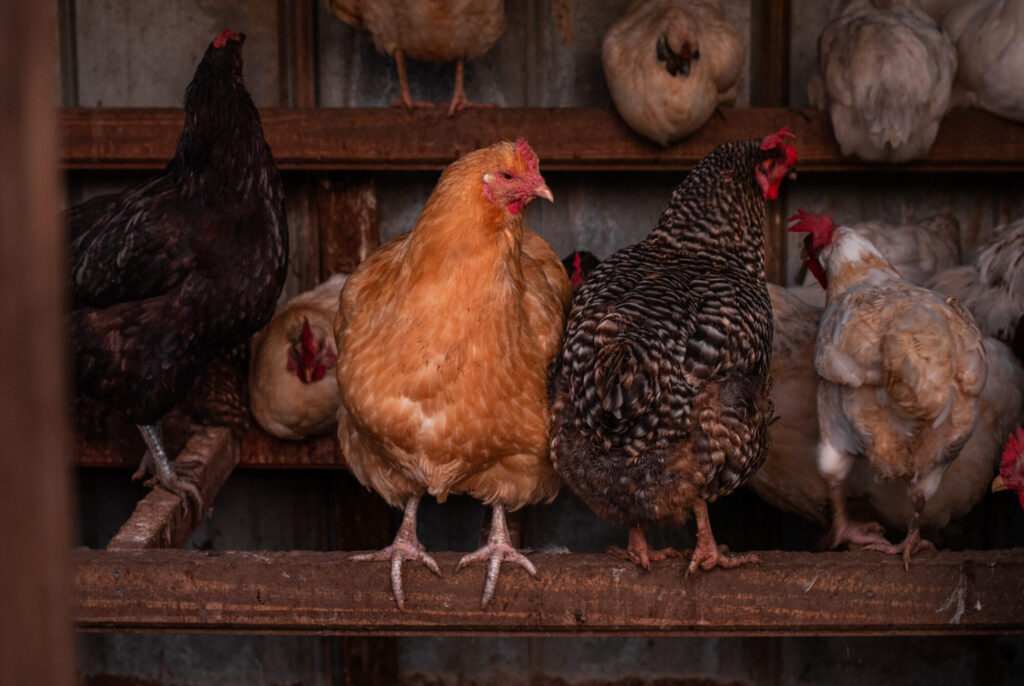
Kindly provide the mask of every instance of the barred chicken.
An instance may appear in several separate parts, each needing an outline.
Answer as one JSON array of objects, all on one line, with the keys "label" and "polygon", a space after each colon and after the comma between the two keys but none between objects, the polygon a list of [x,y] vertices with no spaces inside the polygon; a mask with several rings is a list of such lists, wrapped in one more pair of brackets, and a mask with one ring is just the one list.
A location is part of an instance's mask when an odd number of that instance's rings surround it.
[{"label": "barred chicken", "polygon": [[818,41],[818,68],[807,85],[811,106],[830,112],[834,132],[843,154],[871,161],[902,162],[926,156],[936,136],[940,122],[951,106],[952,86],[957,67],[956,50],[951,40],[931,18],[917,7],[915,0],[853,0],[824,29]]},{"label": "barred chicken", "polygon": [[401,568],[404,560],[419,560],[439,574],[439,570],[416,536],[416,511],[421,498],[428,493],[443,502],[449,494],[466,493],[494,507],[488,544],[461,559],[459,568],[478,560],[489,563],[481,607],[493,598],[502,560],[518,563],[533,575],[535,566],[511,545],[504,512],[554,498],[561,485],[548,456],[546,374],[560,341],[572,290],[564,268],[548,244],[525,226],[522,213],[535,197],[554,199],[540,172],[538,159],[524,139],[494,145],[462,156],[445,170],[412,231],[389,242],[358,266],[345,285],[334,330],[338,349],[337,379],[341,393],[338,438],[349,467],[360,482],[406,513],[392,546],[357,559],[391,560],[391,581],[397,606],[404,607]]},{"label": "barred chicken", "polygon": [[152,469],[159,484],[181,496],[187,509],[190,497],[203,510],[199,490],[187,477],[176,474],[164,449],[159,420],[183,399],[208,363],[241,344],[269,321],[286,276],[288,239],[282,184],[255,107],[242,79],[244,35],[224,30],[208,47],[185,94],[185,122],[175,155],[161,174],[119,193],[97,197],[69,209],[71,306],[69,323],[75,393],[120,410],[139,427],[148,448],[136,476]]},{"label": "barred chicken", "polygon": [[640,243],[621,249],[602,262],[576,293],[562,347],[551,374],[551,453],[559,474],[588,505],[609,522],[630,526],[629,549],[614,552],[644,568],[674,551],[649,550],[644,531],[651,526],[680,526],[692,512],[696,518],[698,541],[687,571],[735,566],[759,560],[755,555],[730,555],[715,544],[705,505],[739,486],[765,460],[768,422],[772,415],[768,377],[772,335],[771,308],[764,275],[763,231],[766,199],[777,197],[778,187],[797,159],[796,149],[786,143],[787,130],[760,140],[724,143],[700,161],[676,190],[652,232]]},{"label": "barred chicken", "polygon": [[[809,267],[827,290],[827,303],[818,332],[814,365],[820,378],[817,397],[820,442],[817,461],[829,487],[832,510],[831,544],[862,543],[873,549],[902,556],[907,568],[911,554],[932,545],[920,537],[920,516],[930,498],[936,493],[944,472],[973,432],[979,409],[979,397],[986,379],[986,357],[982,337],[969,314],[953,300],[905,281],[870,242],[845,227],[836,227],[829,216],[801,213],[791,231],[808,232],[804,245]],[[852,523],[846,515],[844,484],[856,460],[866,460],[881,478],[903,483],[913,506],[905,540],[897,545],[889,544],[878,526]]]},{"label": "barred chicken", "polygon": [[471,107],[486,107],[494,105],[469,102],[464,85],[464,62],[482,57],[502,35],[507,25],[503,0],[354,0],[327,0],[329,6],[341,20],[358,29],[366,29],[378,49],[394,57],[399,78],[399,98],[394,104],[407,108],[432,107],[431,103],[412,100],[406,70],[406,57],[420,61],[455,62],[455,87],[448,114]]},{"label": "barred chicken", "polygon": [[632,128],[651,140],[664,145],[687,136],[702,126],[720,104],[731,102],[736,98],[744,54],[743,41],[724,16],[719,0],[639,0],[632,3],[604,36],[602,50],[602,61],[610,93],[619,113]]},{"label": "barred chicken", "polygon": [[343,274],[336,274],[316,288],[299,295],[280,306],[271,322],[252,338],[249,376],[250,406],[254,417],[261,427],[269,433],[283,439],[300,440],[312,435],[334,432],[340,399],[335,372],[337,358],[333,330],[340,294],[347,277]]}]

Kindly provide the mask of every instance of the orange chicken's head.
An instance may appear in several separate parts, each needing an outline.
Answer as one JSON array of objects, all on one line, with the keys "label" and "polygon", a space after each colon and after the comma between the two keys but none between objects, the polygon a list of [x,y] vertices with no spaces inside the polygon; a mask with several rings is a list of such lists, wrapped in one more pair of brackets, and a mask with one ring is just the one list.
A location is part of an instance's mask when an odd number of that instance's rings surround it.
[{"label": "orange chicken's head", "polygon": [[503,156],[502,163],[498,168],[486,172],[483,177],[483,190],[488,201],[497,206],[505,207],[511,214],[519,214],[536,197],[542,197],[553,202],[553,195],[540,173],[537,158],[525,139],[520,136],[512,146],[511,155]]},{"label": "orange chicken's head", "polygon": [[1004,490],[1014,490],[1017,494],[1021,507],[1024,508],[1024,428],[1017,426],[1016,435],[1011,434],[1006,444],[999,468],[999,474],[992,483],[992,491],[996,492]]},{"label": "orange chicken's head", "polygon": [[297,335],[291,338],[291,344],[288,354],[287,369],[298,377],[305,384],[316,382],[324,378],[328,369],[337,363],[337,356],[332,344],[325,335],[316,335],[309,323],[308,319],[304,317],[302,330]]}]

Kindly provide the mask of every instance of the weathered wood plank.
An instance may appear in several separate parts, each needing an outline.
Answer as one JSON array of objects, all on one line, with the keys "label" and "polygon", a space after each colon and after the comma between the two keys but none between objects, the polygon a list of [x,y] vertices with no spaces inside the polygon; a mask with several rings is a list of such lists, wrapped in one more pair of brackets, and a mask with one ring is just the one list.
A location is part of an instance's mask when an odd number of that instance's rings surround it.
[{"label": "weathered wood plank", "polygon": [[[152,489],[137,505],[133,514],[108,544],[108,550],[124,550],[169,547],[179,548],[188,540],[202,519],[202,514],[191,507],[186,515],[180,496],[158,487]],[[175,460],[177,464],[187,466],[194,475],[205,506],[209,508],[238,462],[239,452],[237,441],[233,439],[230,429],[222,427],[206,427],[191,438]]]},{"label": "weathered wood plank", "polygon": [[[499,140],[524,135],[530,140],[547,170],[687,170],[716,145],[726,140],[761,137],[786,125],[797,135],[800,171],[852,171],[901,169],[911,171],[1020,171],[1024,165],[1024,126],[974,110],[954,110],[945,118],[928,159],[901,166],[869,164],[841,157],[826,113],[808,109],[770,108],[724,109],[724,117],[713,117],[706,126],[689,138],[665,149],[635,135],[612,110],[578,108],[550,109],[513,108],[466,111],[452,118],[437,109],[406,111],[397,109],[269,108],[261,111],[267,137],[279,166],[286,169],[438,169],[464,153]],[[184,115],[176,109],[102,109],[70,108],[61,110],[62,166],[68,169],[161,169],[174,152]]]},{"label": "weathered wood plank", "polygon": [[391,596],[387,563],[352,562],[344,552],[314,552],[74,551],[74,621],[80,630],[125,631],[370,634],[377,635],[464,634],[767,635],[874,634],[954,634],[1024,632],[1024,549],[919,554],[906,573],[899,558],[874,552],[816,553],[764,552],[763,564],[685,576],[682,559],[655,564],[650,574],[605,555],[541,554],[532,556],[540,572],[536,580],[514,565],[504,566],[491,610],[481,611],[478,607],[485,569],[479,565],[454,574],[457,553],[435,554],[444,574],[440,579],[418,564],[405,565],[406,612],[397,610]]},{"label": "weathered wood plank", "polygon": [[379,246],[379,235],[376,186],[373,178],[365,174],[351,175],[338,183],[325,178],[320,182],[317,199],[321,224],[320,236],[321,266],[324,278],[336,273],[352,273],[359,263]]}]

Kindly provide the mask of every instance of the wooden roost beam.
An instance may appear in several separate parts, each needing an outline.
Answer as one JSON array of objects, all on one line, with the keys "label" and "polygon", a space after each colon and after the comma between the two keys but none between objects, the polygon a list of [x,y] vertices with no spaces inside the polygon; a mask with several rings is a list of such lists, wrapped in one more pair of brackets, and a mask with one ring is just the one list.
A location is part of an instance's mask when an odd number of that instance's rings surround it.
[{"label": "wooden roost beam", "polygon": [[346,552],[74,551],[74,618],[78,629],[101,631],[227,632],[283,634],[435,635],[439,634],[622,635],[850,635],[961,634],[1024,632],[1020,584],[1024,574],[1024,549],[928,553],[915,556],[907,573],[900,558],[871,552],[819,553],[762,552],[763,564],[696,574],[684,579],[684,560],[656,563],[649,574],[604,554],[533,554],[540,576],[535,579],[514,565],[504,565],[491,609],[478,609],[485,569],[480,564],[454,574],[458,553],[435,554],[444,576],[438,578],[419,564],[404,565],[406,612],[395,608],[386,563],[352,562]]},{"label": "wooden roost beam", "polygon": [[[714,117],[697,133],[673,146],[661,147],[637,136],[612,110],[579,108],[505,108],[470,110],[449,118],[439,109],[408,111],[398,109],[270,108],[260,110],[266,134],[278,165],[285,169],[439,169],[460,155],[498,140],[526,136],[540,157],[543,170],[686,170],[722,141],[762,137],[787,125],[796,134],[800,157],[798,171],[904,170],[909,171],[1020,171],[1024,157],[1024,126],[975,110],[954,110],[945,117],[928,158],[908,165],[877,165],[844,158],[839,152],[827,113],[809,109],[765,107],[724,109],[724,117]],[[61,110],[62,166],[68,169],[161,169],[171,157],[182,127],[183,113],[178,109],[69,108]]]}]

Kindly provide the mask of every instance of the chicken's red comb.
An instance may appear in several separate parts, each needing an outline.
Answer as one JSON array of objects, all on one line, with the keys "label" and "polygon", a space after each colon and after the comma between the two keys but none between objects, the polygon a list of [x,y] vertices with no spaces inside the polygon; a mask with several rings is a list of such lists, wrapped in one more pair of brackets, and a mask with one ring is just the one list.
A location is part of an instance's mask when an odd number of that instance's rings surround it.
[{"label": "chicken's red comb", "polygon": [[571,286],[575,288],[583,284],[583,270],[581,260],[581,256],[578,251],[574,251],[573,269],[574,269],[571,279]]},{"label": "chicken's red comb", "polygon": [[528,169],[532,170],[536,170],[537,166],[537,158],[524,137],[518,137],[515,142],[515,150],[527,165]]},{"label": "chicken's red comb", "polygon": [[784,126],[781,130],[774,134],[768,136],[763,139],[760,148],[762,150],[768,150],[773,149],[784,143],[785,138],[793,138],[797,137],[788,130],[788,126]]},{"label": "chicken's red comb", "polygon": [[223,29],[212,43],[215,48],[223,48],[229,40],[234,41],[240,41],[240,36],[228,29]]},{"label": "chicken's red comb", "polygon": [[798,209],[798,214],[790,217],[785,221],[790,222],[796,220],[796,223],[788,228],[788,232],[805,232],[813,234],[812,249],[816,250],[831,243],[833,232],[835,225],[831,217],[827,215],[806,213],[803,209]]},{"label": "chicken's red comb", "polygon": [[308,318],[304,318],[302,331],[301,334],[301,339],[303,347],[307,354],[315,353],[314,338],[313,334]]},{"label": "chicken's red comb", "polygon": [[[1016,437],[1012,432],[1009,436],[1004,449],[1000,466],[1001,475],[1004,470],[1010,470],[1015,466],[1017,461],[1024,453],[1024,428],[1018,425],[1016,429]],[[1004,475],[1004,481],[1008,476]]]}]

